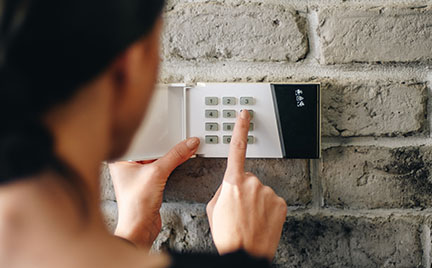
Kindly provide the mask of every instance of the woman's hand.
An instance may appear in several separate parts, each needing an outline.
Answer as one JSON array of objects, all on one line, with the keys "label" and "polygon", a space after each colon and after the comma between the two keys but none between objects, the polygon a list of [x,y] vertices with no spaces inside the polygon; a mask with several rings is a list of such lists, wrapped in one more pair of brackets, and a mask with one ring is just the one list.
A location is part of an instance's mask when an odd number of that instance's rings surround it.
[{"label": "woman's hand", "polygon": [[281,235],[283,224],[286,218],[287,208],[286,202],[281,198],[277,196],[271,188],[263,185],[255,175],[244,171],[244,165],[247,146],[247,137],[249,129],[250,117],[249,113],[245,109],[237,121],[230,145],[230,150],[227,169],[222,184],[213,198],[207,206],[207,212],[212,233],[215,244],[220,254],[230,253],[237,250],[242,249],[255,256],[260,257],[265,257],[271,261],[276,251]]},{"label": "woman's hand", "polygon": [[159,233],[161,229],[161,219],[159,211],[162,203],[163,194],[168,177],[174,169],[195,154],[200,142],[198,138],[191,138],[178,144],[168,153],[163,157],[153,163],[144,165],[136,162],[119,162],[111,164],[109,166],[119,210],[119,219],[115,234],[132,242],[139,247],[150,248]]}]

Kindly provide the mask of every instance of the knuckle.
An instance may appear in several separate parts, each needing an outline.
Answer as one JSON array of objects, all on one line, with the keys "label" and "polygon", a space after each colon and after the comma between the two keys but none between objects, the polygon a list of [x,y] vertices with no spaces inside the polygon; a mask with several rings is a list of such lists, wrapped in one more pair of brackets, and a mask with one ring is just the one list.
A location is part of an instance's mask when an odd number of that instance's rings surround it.
[{"label": "knuckle", "polygon": [[275,195],[275,193],[272,188],[268,186],[264,186],[263,189],[263,190],[266,194],[271,196]]},{"label": "knuckle", "polygon": [[174,157],[174,158],[179,159],[185,159],[183,158],[187,157],[187,153],[183,147],[179,146],[175,148],[174,148],[172,152]]},{"label": "knuckle", "polygon": [[278,202],[277,202],[279,206],[279,207],[283,212],[284,210],[286,214],[287,211],[287,207],[288,208],[286,201],[283,198],[279,197],[278,198]]},{"label": "knuckle", "polygon": [[233,138],[231,141],[231,146],[237,149],[244,150],[247,148],[247,141],[244,139],[240,138],[236,137],[238,138]]},{"label": "knuckle", "polygon": [[237,124],[238,124],[240,128],[244,129],[248,129],[249,127],[249,120],[245,119],[240,118],[242,119],[238,120]]},{"label": "knuckle", "polygon": [[211,200],[206,206],[206,210],[207,214],[211,214],[209,213],[211,212],[213,208],[213,204]]},{"label": "knuckle", "polygon": [[255,176],[248,176],[247,175],[246,180],[245,180],[249,187],[251,187],[253,189],[259,189],[262,185],[258,178]]},{"label": "knuckle", "polygon": [[250,177],[254,177],[252,178],[258,179],[256,175],[251,172],[245,172],[245,176]]}]

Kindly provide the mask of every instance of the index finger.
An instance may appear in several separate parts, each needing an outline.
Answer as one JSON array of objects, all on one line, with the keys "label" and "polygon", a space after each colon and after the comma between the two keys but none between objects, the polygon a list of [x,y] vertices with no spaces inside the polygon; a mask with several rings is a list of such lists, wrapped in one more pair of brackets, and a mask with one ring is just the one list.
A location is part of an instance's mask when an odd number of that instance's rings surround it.
[{"label": "index finger", "polygon": [[229,154],[228,159],[227,172],[244,173],[244,167],[247,148],[247,141],[249,129],[250,121],[250,116],[249,112],[245,108],[240,114],[238,118],[234,128],[233,133],[230,144]]}]

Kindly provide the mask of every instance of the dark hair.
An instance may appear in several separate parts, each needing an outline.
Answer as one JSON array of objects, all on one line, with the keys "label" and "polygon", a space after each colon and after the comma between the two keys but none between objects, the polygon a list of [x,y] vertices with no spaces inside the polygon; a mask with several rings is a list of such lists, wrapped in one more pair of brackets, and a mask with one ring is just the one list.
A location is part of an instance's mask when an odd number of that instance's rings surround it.
[{"label": "dark hair", "polygon": [[81,86],[99,74],[123,51],[134,42],[150,32],[161,12],[164,4],[164,0],[0,0],[0,184],[38,173],[48,168],[52,168],[63,171],[67,169],[53,152],[53,137],[41,122],[41,118],[48,109],[71,98]]}]

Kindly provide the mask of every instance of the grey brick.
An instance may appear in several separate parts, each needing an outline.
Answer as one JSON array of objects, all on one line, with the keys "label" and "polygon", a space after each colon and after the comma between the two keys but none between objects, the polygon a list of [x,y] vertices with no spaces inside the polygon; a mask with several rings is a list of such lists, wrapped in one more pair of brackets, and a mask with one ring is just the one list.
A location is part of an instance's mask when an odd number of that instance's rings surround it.
[{"label": "grey brick", "polygon": [[212,2],[208,3],[188,3],[178,4],[165,14],[166,23],[163,41],[163,53],[165,60],[174,58],[186,60],[224,60],[228,59],[239,61],[286,61],[295,62],[304,58],[308,51],[308,45],[304,18],[300,17],[293,9],[279,5],[256,3],[244,3],[240,6],[226,3]]},{"label": "grey brick", "polygon": [[[165,194],[165,200],[169,202],[176,202],[180,201],[206,203],[210,200],[222,182],[226,166],[226,160],[222,159],[208,159],[199,158],[190,160],[175,171],[170,178],[167,184]],[[311,190],[308,170],[308,164],[306,160],[262,159],[248,159],[245,166],[245,170],[253,173],[259,177],[263,183],[273,188],[277,194],[284,198],[290,206],[303,206],[308,204],[311,200]]]},{"label": "grey brick", "polygon": [[[422,245],[421,236],[423,217],[418,215],[406,215],[395,213],[372,214],[337,211],[323,210],[321,211],[293,211],[289,212],[274,261],[274,267],[403,267],[422,267]],[[173,249],[182,252],[216,252],[206,216],[204,205],[173,204],[166,203],[162,205],[161,213],[163,225],[161,232],[153,245],[153,250],[157,252],[162,250]],[[106,214],[106,222],[115,223],[117,215],[115,203],[110,201],[111,212]]]},{"label": "grey brick", "polygon": [[115,194],[114,190],[113,185],[109,171],[108,165],[104,163],[101,166],[100,185],[101,183],[101,200],[109,200],[113,201],[116,200]]},{"label": "grey brick", "polygon": [[[162,228],[151,249],[156,252],[172,249],[181,252],[217,252],[212,239],[205,209],[205,205],[197,204],[188,204],[164,203],[161,208],[160,212],[162,221]],[[104,217],[104,221],[108,229],[113,233],[118,221],[118,208],[115,201],[104,201],[101,206]]]},{"label": "grey brick", "polygon": [[432,206],[432,182],[431,178],[432,158],[432,147],[418,147],[386,148],[365,147],[343,147],[331,148],[324,151],[322,177],[325,204],[332,207],[355,208],[423,208]]},{"label": "grey brick", "polygon": [[[166,186],[164,200],[167,202],[178,202],[207,203],[212,197],[220,185],[222,181],[226,166],[226,159],[211,159],[198,158],[191,159],[176,169],[170,177]],[[306,160],[268,159],[247,159],[245,166],[245,170],[253,173],[258,176],[263,183],[273,188],[277,194],[284,198],[290,206],[304,206],[310,203],[311,199],[311,190],[308,164]],[[114,190],[107,167],[105,167],[102,178],[102,200],[116,200]]]},{"label": "grey brick", "polygon": [[161,232],[153,245],[153,251],[159,251],[169,249],[175,250],[179,252],[217,252],[212,239],[205,209],[205,205],[192,205],[172,204],[166,203],[162,205],[161,214],[163,225]]},{"label": "grey brick", "polygon": [[427,109],[427,88],[426,83],[420,83],[413,81],[398,81],[382,80],[376,81],[354,80],[334,80],[322,79],[322,107],[323,119],[322,128],[324,136],[388,136],[417,134],[425,130]]},{"label": "grey brick", "polygon": [[275,260],[275,267],[357,267],[422,267],[422,251],[420,226],[418,218],[398,216],[385,216],[345,215],[333,212],[321,213],[303,214],[288,216]]},{"label": "grey brick", "polygon": [[431,33],[432,15],[432,9],[430,5],[413,5],[375,6],[346,5],[321,9],[319,13],[319,24],[318,31],[320,36],[322,57],[321,61],[325,64],[331,64],[361,62],[373,63],[378,62],[432,62],[432,37]]},{"label": "grey brick", "polygon": [[431,230],[432,228],[432,217],[431,210],[426,210],[425,220],[423,225],[422,226],[422,241],[424,253],[423,258],[423,262],[425,267],[432,267],[432,234]]},{"label": "grey brick", "polygon": [[101,206],[102,215],[104,216],[104,220],[105,224],[110,232],[113,233],[117,225],[118,219],[118,211],[117,204],[115,201],[105,200],[106,201],[102,201]]}]

